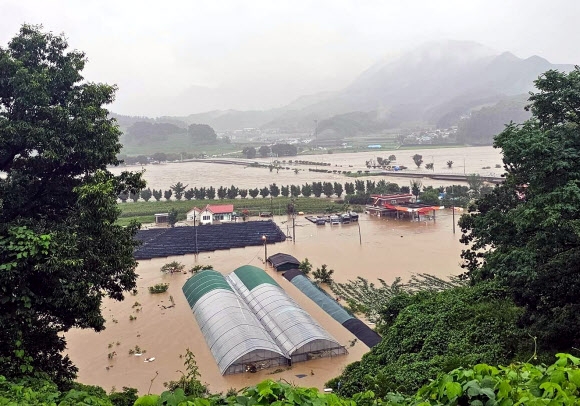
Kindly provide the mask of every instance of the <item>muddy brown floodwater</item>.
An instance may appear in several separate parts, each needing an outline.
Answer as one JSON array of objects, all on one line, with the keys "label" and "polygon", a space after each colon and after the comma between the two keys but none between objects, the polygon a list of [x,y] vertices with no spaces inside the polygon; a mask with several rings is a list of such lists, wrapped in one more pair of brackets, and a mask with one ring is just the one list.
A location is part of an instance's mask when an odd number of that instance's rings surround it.
[{"label": "muddy brown floodwater", "polygon": [[[464,174],[477,173],[483,176],[500,176],[504,169],[494,167],[502,162],[500,151],[491,147],[463,147],[455,148],[377,151],[337,154],[309,155],[285,158],[286,160],[297,159],[318,162],[330,163],[331,166],[319,167],[285,163],[283,166],[300,170],[296,175],[292,170],[269,171],[265,168],[248,167],[239,165],[229,165],[195,162],[172,163],[146,166],[144,176],[150,188],[167,190],[174,183],[181,182],[192,187],[227,186],[234,185],[239,188],[260,188],[273,183],[280,185],[301,184],[321,181],[342,182],[353,182],[354,179],[341,174],[313,172],[307,170],[317,168],[355,171],[367,169],[364,162],[381,157],[386,158],[392,154],[397,156],[396,164],[407,166],[406,173],[417,174],[417,178],[421,180],[421,174],[428,172],[424,168],[424,164],[434,162],[435,173],[448,174]],[[358,178],[363,180],[370,179],[376,182],[383,178],[387,181],[397,183],[402,186],[409,185],[410,179],[403,177],[392,177],[373,176]],[[459,182],[449,182],[425,178],[421,181],[424,185],[445,186]],[[422,154],[424,163],[421,168],[417,168],[412,159],[413,154]],[[124,170],[140,170],[138,166],[123,168],[111,168],[112,172],[117,174]],[[264,163],[271,162],[271,158],[248,159],[248,163],[256,161]],[[446,161],[453,161],[452,169],[447,167]]]},{"label": "muddy brown floodwater", "polygon": [[[79,382],[100,385],[109,390],[113,387],[120,391],[123,386],[138,388],[140,393],[160,393],[163,389],[163,383],[178,378],[184,369],[181,357],[187,347],[194,352],[203,381],[208,383],[213,392],[248,386],[267,378],[282,379],[303,386],[322,388],[326,381],[338,375],[346,365],[360,359],[369,349],[359,341],[349,351],[349,355],[298,363],[284,372],[272,374],[272,370],[225,376],[221,376],[181,289],[189,274],[162,275],[159,269],[163,264],[175,260],[185,263],[186,269],[196,264],[211,264],[218,272],[229,273],[241,265],[250,264],[263,268],[264,246],[199,254],[198,258],[192,255],[140,261],[137,271],[139,275],[137,296],[127,295],[124,302],[104,301],[103,312],[106,319],[106,330],[98,333],[87,330],[74,330],[67,333],[68,353],[79,368]],[[380,277],[389,283],[399,276],[406,280],[413,273],[428,273],[443,277],[460,273],[460,254],[462,246],[458,241],[461,232],[452,233],[452,211],[439,211],[435,222],[414,222],[382,219],[363,214],[359,221],[362,246],[359,242],[359,229],[357,224],[316,226],[302,217],[296,218],[296,240],[267,246],[268,256],[280,252],[292,254],[301,260],[308,256],[315,268],[325,264],[335,270],[334,279],[340,283],[361,276],[373,281]],[[266,271],[334,337],[346,347],[355,337],[279,274],[270,268]],[[150,294],[147,287],[161,282],[170,283],[168,292],[156,295]],[[284,216],[274,218],[282,230],[291,233],[291,220]],[[140,356],[129,355],[129,350],[137,346],[146,351]],[[150,357],[155,357],[154,362],[143,362]],[[176,305],[171,308],[171,297]]]},{"label": "muddy brown floodwater", "polygon": [[[184,369],[181,357],[187,347],[194,352],[204,382],[208,383],[212,391],[226,391],[230,388],[242,388],[267,378],[282,379],[304,386],[323,388],[324,382],[338,375],[346,365],[361,358],[369,349],[359,341],[344,356],[295,364],[290,370],[274,374],[270,370],[222,377],[181,290],[189,274],[162,275],[158,268],[174,259],[190,267],[195,264],[212,264],[217,271],[228,273],[245,263],[263,267],[264,247],[252,247],[202,254],[197,258],[190,256],[163,258],[140,262],[137,271],[139,275],[137,296],[128,295],[123,302],[105,301],[103,307],[107,329],[100,333],[76,330],[67,333],[69,355],[79,368],[79,381],[107,388],[136,387],[142,393],[163,391],[163,382],[178,378]],[[443,277],[460,273],[460,256],[459,229],[453,235],[451,211],[438,212],[436,221],[422,222],[398,221],[360,215],[360,245],[358,224],[317,226],[298,216],[296,222],[296,240],[267,246],[269,256],[280,251],[291,254],[301,260],[307,256],[316,268],[325,264],[335,270],[334,279],[340,283],[361,276],[373,281],[380,277],[388,282],[399,276],[406,280],[413,273],[428,273]],[[299,174],[286,170],[270,172],[266,169],[240,166],[189,162],[147,166],[145,176],[150,188],[165,189],[179,181],[191,187],[233,185],[242,188],[262,187],[275,182],[280,185],[322,181],[353,181],[341,174],[309,172],[310,166],[298,165]],[[494,167],[501,162],[500,151],[487,147],[459,148],[329,154],[297,157],[305,160],[330,163],[329,169],[366,170],[365,161],[395,154],[399,165],[404,165],[419,178],[424,170],[416,169],[411,157],[416,153],[421,154],[425,163],[434,162],[437,173],[479,173],[483,175],[499,175],[502,170]],[[341,343],[347,346],[355,337],[271,268],[267,270],[281,286]],[[149,294],[147,287],[164,281],[170,284],[168,292],[157,295]],[[291,234],[291,221],[284,216],[274,218],[284,232]],[[385,180],[405,185],[409,184],[409,178],[389,178]],[[447,185],[444,181],[423,179],[425,185]],[[146,351],[140,356],[129,355],[129,350],[136,347]],[[455,161],[451,170],[445,165],[448,160]],[[112,172],[117,173],[127,168],[113,168]],[[378,182],[382,177],[374,176],[368,178]],[[149,357],[155,357],[154,362],[143,362]]]}]

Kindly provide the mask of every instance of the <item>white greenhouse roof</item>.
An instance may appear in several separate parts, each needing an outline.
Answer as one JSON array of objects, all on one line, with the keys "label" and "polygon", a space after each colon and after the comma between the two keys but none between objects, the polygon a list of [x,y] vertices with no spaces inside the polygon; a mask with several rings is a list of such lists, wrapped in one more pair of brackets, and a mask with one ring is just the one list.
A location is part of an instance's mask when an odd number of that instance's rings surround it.
[{"label": "white greenhouse roof", "polygon": [[211,270],[202,271],[188,279],[182,288],[200,328],[222,374],[226,374],[249,371],[284,365],[316,358],[340,355],[348,352],[331,336],[304,310],[263,270],[250,266],[242,266],[226,277],[217,271]]},{"label": "white greenhouse roof", "polygon": [[245,362],[258,362],[277,358],[275,365],[283,365],[286,361],[284,355],[271,337],[256,317],[231,289],[225,289],[221,287],[207,291],[201,297],[197,298],[199,287],[196,283],[202,281],[205,272],[201,272],[188,280],[183,288],[184,293],[188,300],[194,299],[195,303],[192,309],[200,328],[222,374],[237,372],[243,371],[227,370],[236,364]]},{"label": "white greenhouse roof", "polygon": [[272,279],[263,270],[250,266],[245,266],[237,269],[227,277],[230,284],[245,301],[280,347],[289,358],[299,353],[320,351],[333,348],[343,347],[304,310]]}]

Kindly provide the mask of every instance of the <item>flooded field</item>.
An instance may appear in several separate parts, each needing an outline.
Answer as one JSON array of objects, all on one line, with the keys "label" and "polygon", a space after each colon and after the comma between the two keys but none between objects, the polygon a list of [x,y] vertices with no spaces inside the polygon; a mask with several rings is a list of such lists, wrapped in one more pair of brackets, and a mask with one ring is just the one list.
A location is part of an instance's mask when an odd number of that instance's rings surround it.
[{"label": "flooded field", "polygon": [[[253,374],[249,373],[222,377],[181,290],[189,274],[162,275],[159,270],[162,265],[173,260],[181,261],[188,268],[196,264],[210,264],[221,273],[228,273],[246,263],[264,268],[265,247],[252,247],[188,256],[165,258],[139,262],[138,295],[128,295],[124,303],[105,301],[106,330],[100,333],[76,330],[67,334],[70,356],[79,369],[79,380],[84,383],[97,384],[109,389],[125,386],[136,387],[142,393],[163,391],[163,383],[178,378],[183,370],[183,361],[180,357],[188,347],[194,352],[204,382],[209,383],[211,391],[226,391],[230,388],[242,388],[267,378],[282,379],[304,386],[323,388],[324,382],[338,375],[346,365],[361,358],[369,349],[358,341],[346,356],[295,364],[291,369],[274,374],[267,370]],[[406,280],[414,273],[428,273],[443,277],[461,272],[459,232],[452,234],[452,215],[450,211],[437,212],[437,221],[419,222],[400,221],[361,215],[359,224],[316,226],[300,216],[296,220],[296,240],[267,246],[268,255],[280,252],[292,254],[301,260],[308,257],[315,268],[325,264],[335,271],[334,278],[339,283],[361,276],[373,281],[380,277],[388,282],[399,276]],[[149,188],[164,189],[179,181],[192,187],[229,185],[233,184],[242,188],[259,187],[275,182],[279,184],[301,184],[314,181],[353,181],[343,175],[309,172],[309,166],[298,166],[299,172],[284,170],[279,172],[241,166],[190,162],[147,166],[145,175]],[[479,173],[488,175],[501,160],[499,152],[490,147],[394,151],[398,164],[415,168],[411,156],[416,153],[422,154],[425,162],[435,162],[436,171],[443,173]],[[354,336],[272,269],[267,269],[279,284],[342,344],[348,347]],[[372,152],[312,156],[303,157],[309,161],[328,162],[344,170],[366,170],[364,161],[389,156],[390,152]],[[168,292],[157,295],[148,293],[148,287],[161,282],[170,284]],[[292,234],[291,221],[285,215],[274,219],[287,235]],[[410,179],[385,178],[406,186]],[[137,347],[145,351],[140,357],[128,354]],[[444,182],[424,179],[423,184],[440,185]],[[455,161],[451,170],[446,167],[446,160]],[[143,362],[149,357],[155,357],[154,362]],[[482,170],[482,166],[491,166],[492,170]],[[421,170],[409,169],[419,175]],[[382,178],[368,177],[376,182]]]},{"label": "flooded field", "polygon": [[[212,264],[217,271],[228,273],[241,265],[250,264],[263,268],[264,246],[200,254],[198,258],[191,256],[163,258],[139,262],[138,295],[128,295],[124,302],[105,302],[103,312],[107,321],[107,329],[100,333],[76,330],[68,333],[69,353],[73,361],[79,368],[79,382],[101,385],[108,390],[115,386],[119,391],[123,386],[136,387],[142,393],[163,391],[163,382],[178,378],[183,370],[183,361],[180,357],[187,347],[194,352],[204,382],[208,383],[212,391],[226,391],[230,388],[239,388],[256,383],[267,378],[282,379],[304,386],[323,387],[324,382],[339,374],[346,365],[361,358],[368,348],[359,341],[349,351],[349,355],[295,364],[291,369],[273,374],[268,370],[222,377],[180,288],[190,274],[162,275],[158,268],[174,259],[190,267],[195,264]],[[462,246],[458,241],[460,234],[453,234],[451,211],[437,212],[436,222],[414,222],[391,220],[361,215],[359,223],[362,246],[359,242],[359,229],[357,224],[316,226],[299,216],[296,221],[296,240],[267,246],[267,255],[282,252],[292,254],[301,260],[308,256],[315,268],[325,264],[335,271],[335,280],[342,283],[361,275],[371,280],[381,278],[389,282],[400,275],[405,281],[413,273],[424,272],[444,277],[461,272],[459,264]],[[267,272],[329,332],[346,347],[355,337],[271,268]],[[168,293],[151,295],[146,288],[160,282],[170,283]],[[291,223],[285,215],[274,219],[283,231],[291,233]],[[147,350],[140,356],[129,355],[129,349]],[[150,357],[156,357],[154,362],[143,362]]]},{"label": "flooded field", "polygon": [[[317,181],[346,182],[355,180],[340,174],[309,172],[308,168],[317,168],[314,166],[283,164],[286,166],[299,169],[297,174],[290,170],[270,171],[265,168],[261,168],[193,162],[146,165],[144,176],[148,183],[148,187],[158,189],[168,189],[170,185],[179,181],[192,187],[229,186],[233,184],[240,188],[250,188],[261,187],[274,183],[279,185],[302,184]],[[364,162],[379,157],[386,158],[392,154],[397,156],[396,164],[407,166],[406,173],[417,173],[417,178],[421,178],[421,173],[425,173],[424,164],[433,162],[436,173],[451,174],[477,173],[487,176],[500,176],[503,168],[495,168],[495,164],[501,164],[501,152],[491,147],[463,147],[455,148],[379,151],[337,154],[310,155],[286,158],[328,163],[332,165],[318,168],[348,170],[352,171],[367,170]],[[409,184],[409,178],[385,176],[386,181],[398,183],[403,186]],[[424,178],[422,184],[431,186],[448,185],[452,183]],[[424,165],[418,170],[411,157],[415,154],[422,154]],[[138,166],[126,168],[113,168],[112,172],[119,173],[123,170],[139,170]],[[270,162],[272,158],[256,158],[247,162]],[[379,176],[358,178],[378,181],[383,178]],[[450,170],[445,163],[453,160],[453,165]],[[488,166],[491,169],[481,169]]]}]

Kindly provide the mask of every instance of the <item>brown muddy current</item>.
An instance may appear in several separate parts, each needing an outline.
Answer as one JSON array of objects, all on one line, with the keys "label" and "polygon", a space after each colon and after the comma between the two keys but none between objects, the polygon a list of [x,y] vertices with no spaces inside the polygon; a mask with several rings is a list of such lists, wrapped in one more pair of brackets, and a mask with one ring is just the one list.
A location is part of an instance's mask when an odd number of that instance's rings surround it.
[{"label": "brown muddy current", "polygon": [[[228,273],[242,265],[249,264],[264,268],[264,246],[199,254],[197,259],[192,255],[140,261],[138,269],[138,295],[128,295],[124,302],[104,301],[103,314],[107,320],[105,331],[98,333],[87,330],[74,330],[67,333],[68,353],[79,369],[79,382],[101,385],[109,391],[113,386],[118,390],[125,386],[138,388],[140,393],[160,393],[163,389],[163,382],[178,379],[184,369],[181,357],[187,347],[194,352],[203,381],[215,392],[252,385],[266,378],[283,379],[301,386],[323,388],[324,382],[338,375],[346,365],[360,359],[369,349],[359,341],[349,349],[349,342],[355,337],[270,267],[266,271],[336,339],[348,348],[349,355],[298,363],[284,372],[273,374],[271,370],[225,376],[221,375],[181,289],[189,274],[163,275],[159,270],[163,264],[175,260],[182,262],[188,268],[196,264],[211,264],[218,271]],[[300,259],[309,258],[315,268],[325,264],[335,271],[334,277],[337,282],[345,282],[358,276],[374,281],[378,278],[391,282],[399,276],[406,280],[414,273],[428,273],[443,277],[460,273],[460,229],[453,234],[452,212],[448,210],[437,212],[436,221],[414,222],[372,217],[366,214],[360,215],[360,245],[358,224],[316,226],[300,216],[296,218],[296,240],[267,246],[268,255],[280,252],[288,253]],[[233,184],[239,187],[255,187],[275,182],[281,184],[350,179],[343,176],[302,171],[297,175],[290,171],[270,172],[266,169],[249,168],[211,164],[181,163],[148,167],[145,177],[152,188],[167,188],[169,184],[179,181],[195,186],[215,186]],[[499,152],[489,147],[413,151],[394,151],[400,164],[411,166],[411,154],[421,153],[425,162],[431,162],[430,155],[434,156],[435,163],[454,159],[454,169],[436,171],[443,173],[463,173],[463,156],[466,160],[466,172],[500,173],[494,166],[501,161]],[[365,159],[376,157],[377,153],[355,153],[306,157],[314,162],[320,159],[336,164],[363,168]],[[146,288],[160,282],[169,283],[169,291],[163,294],[151,295]],[[283,231],[292,234],[291,221],[285,215],[273,218]],[[140,356],[128,355],[136,345],[146,351]],[[424,184],[441,185],[439,181],[423,180]],[[410,180],[403,179],[399,183],[405,186]],[[492,166],[491,170],[481,170],[482,166]],[[150,357],[156,358],[153,362],[143,362]],[[176,306],[171,307],[170,295]],[[385,157],[391,153],[387,152],[379,155]]]}]

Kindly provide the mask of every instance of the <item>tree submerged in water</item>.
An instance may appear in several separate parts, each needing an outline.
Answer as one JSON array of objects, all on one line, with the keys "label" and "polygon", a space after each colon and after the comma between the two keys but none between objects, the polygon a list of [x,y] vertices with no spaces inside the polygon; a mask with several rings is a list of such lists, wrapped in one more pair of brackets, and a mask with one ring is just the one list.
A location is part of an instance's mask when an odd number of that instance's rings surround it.
[{"label": "tree submerged in water", "polygon": [[423,162],[423,158],[422,155],[418,154],[416,154],[412,156],[412,158],[418,169],[422,164]]},{"label": "tree submerged in water", "polygon": [[334,270],[330,269],[328,269],[326,264],[323,264],[321,267],[312,272],[312,275],[316,281],[330,285],[334,282],[332,276],[334,272]]},{"label": "tree submerged in water", "polygon": [[312,265],[308,259],[309,258],[305,258],[299,265],[298,269],[305,275],[307,275],[311,272],[312,268]]}]

